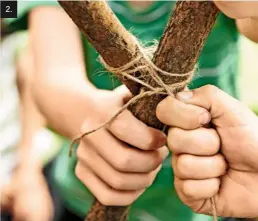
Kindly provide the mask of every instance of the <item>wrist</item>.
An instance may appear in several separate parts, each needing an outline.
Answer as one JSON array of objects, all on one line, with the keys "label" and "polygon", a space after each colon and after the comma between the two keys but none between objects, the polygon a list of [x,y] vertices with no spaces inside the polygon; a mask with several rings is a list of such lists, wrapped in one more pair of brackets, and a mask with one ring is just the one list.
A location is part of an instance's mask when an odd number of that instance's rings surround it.
[{"label": "wrist", "polygon": [[96,105],[96,101],[100,90],[92,85],[91,83],[85,82],[80,83],[82,84],[77,84],[75,88],[70,88],[67,94],[67,101],[59,105],[64,107],[63,108],[59,117],[57,128],[57,131],[66,137],[73,140],[75,136],[76,138],[80,133],[81,125],[82,125],[86,117],[90,115],[94,112]]},{"label": "wrist", "polygon": [[[47,77],[39,79],[38,84],[34,84],[34,92],[35,100],[37,104],[39,109],[44,115],[48,123],[48,125],[61,135],[69,139],[73,139],[79,133],[81,125],[84,119],[88,114],[92,106],[92,99],[95,93],[98,89],[86,79],[83,77],[79,77],[71,79],[67,73],[68,71],[64,72],[64,77],[58,80],[58,79],[55,75],[53,70],[47,73]],[[77,76],[82,74],[78,72],[74,74]],[[55,70],[58,74],[60,70]],[[51,73],[56,77],[48,77],[53,75]]]},{"label": "wrist", "polygon": [[34,154],[33,148],[28,149],[20,147],[18,152],[17,155],[17,165],[15,170],[24,171],[34,171],[41,172],[43,168],[41,167],[43,166],[41,161],[35,153]]}]

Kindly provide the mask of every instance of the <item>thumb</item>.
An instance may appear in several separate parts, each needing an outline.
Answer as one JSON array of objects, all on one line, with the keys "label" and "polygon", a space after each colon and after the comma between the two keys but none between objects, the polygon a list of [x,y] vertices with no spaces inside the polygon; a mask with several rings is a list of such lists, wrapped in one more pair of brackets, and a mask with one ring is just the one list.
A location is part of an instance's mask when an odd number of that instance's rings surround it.
[{"label": "thumb", "polygon": [[247,106],[216,87],[211,85],[208,85],[191,91],[187,91],[179,92],[175,97],[185,103],[194,105],[202,107],[209,111],[212,119],[212,123],[216,126],[221,127],[236,126],[240,124],[245,124],[254,119],[254,114],[249,110]]}]

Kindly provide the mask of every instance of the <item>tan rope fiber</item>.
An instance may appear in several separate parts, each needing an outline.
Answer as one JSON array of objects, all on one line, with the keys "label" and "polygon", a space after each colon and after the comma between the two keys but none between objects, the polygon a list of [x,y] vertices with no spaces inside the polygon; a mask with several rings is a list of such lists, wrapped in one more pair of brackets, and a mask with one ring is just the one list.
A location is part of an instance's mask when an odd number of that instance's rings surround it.
[{"label": "tan rope fiber", "polygon": [[217,221],[218,220],[217,216],[217,212],[216,205],[214,197],[211,197],[210,199],[212,211],[213,221]]},{"label": "tan rope fiber", "polygon": [[[192,80],[195,70],[195,69],[186,73],[181,74],[179,73],[173,73],[167,72],[159,68],[151,61],[151,57],[154,51],[155,51],[155,47],[151,46],[151,47],[144,48],[140,46],[136,39],[136,44],[138,47],[139,51],[135,57],[129,62],[123,66],[115,68],[110,66],[100,57],[100,61],[106,69],[107,71],[136,82],[140,84],[146,88],[143,88],[149,90],[142,90],[139,94],[135,96],[131,99],[120,109],[106,122],[92,130],[81,134],[73,140],[70,146],[69,152],[69,156],[71,156],[73,147],[75,143],[79,143],[82,138],[103,128],[109,125],[126,109],[131,105],[139,100],[144,97],[151,96],[155,94],[162,94],[172,96],[174,96],[173,92],[180,88],[184,88]],[[131,74],[142,71],[149,75],[156,83],[159,87],[153,87],[147,83],[136,77]],[[160,76],[179,77],[184,77],[185,79],[183,81],[171,84],[165,84]],[[217,215],[215,203],[213,196],[211,199],[211,205],[213,217],[213,221],[217,221]],[[145,66],[139,61],[144,61]]]}]

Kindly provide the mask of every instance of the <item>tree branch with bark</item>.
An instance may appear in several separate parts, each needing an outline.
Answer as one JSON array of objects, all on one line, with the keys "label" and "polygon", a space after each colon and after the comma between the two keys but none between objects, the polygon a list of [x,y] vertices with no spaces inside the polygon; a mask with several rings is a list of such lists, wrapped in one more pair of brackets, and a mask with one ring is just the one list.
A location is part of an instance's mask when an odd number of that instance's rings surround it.
[{"label": "tree branch with bark", "polygon": [[[197,62],[202,49],[209,34],[214,24],[219,11],[211,1],[178,1],[176,4],[166,28],[155,53],[152,61],[157,67],[167,72],[183,74],[193,70]],[[87,39],[95,48],[107,64],[112,67],[117,68],[125,65],[130,62],[138,55],[143,53],[134,37],[125,29],[109,7],[105,1],[63,1],[59,0],[60,4],[82,32],[83,32]],[[150,97],[143,97],[129,107],[133,114],[140,120],[148,125],[158,129],[163,129],[164,125],[158,120],[155,114],[157,104],[168,95],[155,94]],[[93,204],[85,221],[124,221],[128,219],[128,215],[129,207],[113,206],[104,206],[96,200]],[[144,86],[123,76],[117,74],[116,76],[125,84],[134,96],[149,89]],[[130,74],[134,77],[141,79],[154,88],[158,86],[156,82],[143,70]],[[171,77],[160,74],[159,76],[165,84],[169,85],[187,80],[183,77]],[[137,66],[148,65],[145,59],[139,59]],[[185,89],[181,87],[174,92]]]}]

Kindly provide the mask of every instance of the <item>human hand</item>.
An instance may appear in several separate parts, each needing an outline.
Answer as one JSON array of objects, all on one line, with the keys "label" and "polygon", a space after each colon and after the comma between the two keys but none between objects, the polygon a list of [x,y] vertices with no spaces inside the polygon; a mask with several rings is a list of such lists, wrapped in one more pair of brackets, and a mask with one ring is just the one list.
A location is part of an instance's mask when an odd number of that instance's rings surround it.
[{"label": "human hand", "polygon": [[51,221],[53,214],[53,207],[51,199],[46,182],[42,173],[40,170],[33,168],[21,168],[23,169],[18,169],[15,173],[10,185],[6,189],[12,202],[10,209],[14,221]]},{"label": "human hand", "polygon": [[254,1],[230,1],[228,0],[224,1],[220,1],[214,0],[214,2],[219,9],[225,14],[230,17],[236,19],[254,18],[258,19],[258,2]]},{"label": "human hand", "polygon": [[224,1],[220,1],[214,0],[214,2],[219,9],[225,14],[230,17],[236,20],[236,25],[239,32],[249,39],[254,42],[258,42],[258,34],[257,30],[258,28],[258,2],[252,1],[232,1],[228,0]]},{"label": "human hand", "polygon": [[177,94],[176,98],[168,97],[161,102],[157,108],[157,116],[159,120],[171,127],[168,134],[168,146],[172,153],[172,164],[175,176],[174,183],[177,192],[182,202],[192,208],[195,212],[205,214],[211,214],[211,207],[210,198],[214,196],[218,215],[226,217],[258,217],[258,120],[257,116],[253,113],[243,104],[236,100],[217,88],[209,85],[195,90],[182,92]]},{"label": "human hand", "polygon": [[[166,146],[166,135],[155,129],[149,127],[134,117],[130,111],[124,110],[107,128],[103,128],[83,138],[77,150],[78,161],[76,167],[75,172],[77,176],[88,188],[102,204],[107,205],[125,206],[130,204],[138,198],[144,191],[148,187],[152,184],[160,168],[163,161],[168,156],[168,150]],[[100,95],[96,97],[96,104],[93,108],[91,113],[82,126],[82,133],[95,128],[109,120],[123,105],[130,95],[127,89],[123,86],[111,92],[102,91]]]}]

